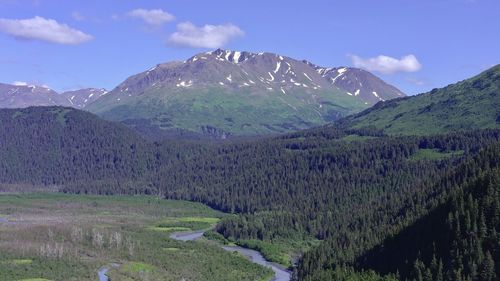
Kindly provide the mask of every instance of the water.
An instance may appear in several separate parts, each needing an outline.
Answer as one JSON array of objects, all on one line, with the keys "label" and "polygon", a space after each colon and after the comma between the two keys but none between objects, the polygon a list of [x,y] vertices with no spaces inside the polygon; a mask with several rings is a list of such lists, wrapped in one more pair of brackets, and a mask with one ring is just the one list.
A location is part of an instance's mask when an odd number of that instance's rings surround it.
[{"label": "water", "polygon": [[110,268],[106,266],[104,267],[102,267],[98,272],[99,281],[109,281],[109,279],[106,275]]},{"label": "water", "polygon": [[260,265],[270,267],[274,271],[275,275],[274,281],[287,281],[291,280],[291,274],[290,272],[275,264],[268,261],[262,256],[260,252],[238,246],[222,246],[223,250],[234,252],[234,251],[238,252],[247,257],[253,262]]},{"label": "water", "polygon": [[[236,251],[249,258],[253,262],[260,265],[270,267],[274,271],[275,275],[274,279],[272,281],[291,281],[291,273],[282,267],[278,265],[268,261],[264,258],[260,252],[238,246],[221,246],[224,250],[232,252]],[[176,240],[185,241],[191,241],[200,239],[203,235],[204,231],[194,231],[190,232],[184,232],[172,233],[169,237]]]},{"label": "water", "polygon": [[99,281],[109,281],[109,279],[107,275],[106,275],[107,273],[110,269],[110,267],[117,267],[120,265],[115,263],[114,263],[109,266],[104,266],[99,269],[98,273]]},{"label": "water", "polygon": [[[238,246],[221,246],[224,250],[232,252],[237,252],[249,258],[253,262],[260,265],[269,267],[275,272],[275,276],[272,281],[291,281],[291,274],[289,271],[278,265],[268,261],[264,258],[260,252],[246,248]],[[172,233],[170,236],[171,239],[182,241],[194,241],[200,239],[203,235],[205,231],[201,230],[201,231],[182,232]],[[110,266],[104,266],[98,271],[99,281],[110,281],[106,274],[110,270]],[[117,264],[111,264],[112,267],[116,267],[120,265]]]}]

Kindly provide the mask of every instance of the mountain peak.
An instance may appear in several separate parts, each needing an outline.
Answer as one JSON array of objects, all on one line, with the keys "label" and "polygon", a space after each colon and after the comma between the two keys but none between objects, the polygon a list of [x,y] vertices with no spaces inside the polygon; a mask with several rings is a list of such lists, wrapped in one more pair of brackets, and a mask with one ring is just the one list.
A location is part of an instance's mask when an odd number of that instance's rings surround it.
[{"label": "mountain peak", "polygon": [[220,49],[197,54],[182,62],[171,62],[163,63],[141,73],[131,76],[109,93],[86,108],[91,111],[112,120],[122,121],[131,126],[146,126],[163,130],[180,129],[217,135],[245,135],[288,132],[329,122],[351,113],[358,112],[381,100],[386,100],[404,95],[398,90],[370,73],[361,72],[348,68],[323,68],[308,62],[294,59],[290,57],[268,52],[258,53]]},{"label": "mountain peak", "polygon": [[203,60],[214,59],[218,61],[225,61],[235,63],[240,63],[256,56],[257,54],[245,51],[239,51],[225,50],[220,48],[213,51],[206,52],[204,53],[200,53],[188,59],[186,62],[194,62],[198,60]]}]

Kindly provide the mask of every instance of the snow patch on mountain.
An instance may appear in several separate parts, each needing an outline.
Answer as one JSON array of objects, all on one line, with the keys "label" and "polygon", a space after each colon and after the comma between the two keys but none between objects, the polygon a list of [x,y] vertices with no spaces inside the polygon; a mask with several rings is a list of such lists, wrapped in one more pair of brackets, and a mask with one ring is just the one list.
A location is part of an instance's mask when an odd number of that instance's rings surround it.
[{"label": "snow patch on mountain", "polygon": [[274,73],[277,73],[279,70],[281,66],[281,61],[278,61],[276,65],[276,67],[274,71]]}]

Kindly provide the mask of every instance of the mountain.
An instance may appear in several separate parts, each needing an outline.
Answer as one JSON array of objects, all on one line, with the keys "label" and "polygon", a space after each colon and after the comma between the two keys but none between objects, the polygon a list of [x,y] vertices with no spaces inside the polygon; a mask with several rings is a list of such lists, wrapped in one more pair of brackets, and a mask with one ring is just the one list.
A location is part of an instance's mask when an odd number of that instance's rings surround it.
[{"label": "mountain", "polygon": [[66,106],[70,106],[79,109],[85,108],[89,104],[93,102],[102,96],[109,92],[104,89],[87,88],[71,91],[63,92],[61,95],[65,97],[70,103]]},{"label": "mountain", "polygon": [[68,105],[67,99],[56,92],[46,87],[31,85],[12,85],[0,83],[0,108],[23,108],[31,106],[45,106],[64,105]]},{"label": "mountain", "polygon": [[430,92],[415,96],[400,98],[378,103],[371,108],[350,117],[345,120],[350,128],[374,128],[392,135],[420,135],[435,134],[459,130],[486,128],[500,128],[500,65],[497,65],[474,77],[440,89],[435,89]]},{"label": "mountain", "polygon": [[110,120],[122,121],[128,125],[140,129],[145,127],[165,131],[179,130],[222,137],[229,135],[251,135],[288,132],[327,123],[366,108],[378,101],[404,96],[404,94],[368,72],[358,69],[344,67],[340,68],[323,68],[308,62],[270,53],[255,53],[224,50],[219,49],[214,51],[198,54],[183,62],[172,62],[161,64],[127,79],[108,94],[86,108],[88,110]]},{"label": "mountain", "polygon": [[64,92],[60,94],[53,90],[45,86],[27,85],[13,85],[0,83],[0,108],[24,108],[32,106],[63,106],[72,107],[80,109],[85,107],[89,104],[108,92],[104,89],[99,89],[89,88]]}]

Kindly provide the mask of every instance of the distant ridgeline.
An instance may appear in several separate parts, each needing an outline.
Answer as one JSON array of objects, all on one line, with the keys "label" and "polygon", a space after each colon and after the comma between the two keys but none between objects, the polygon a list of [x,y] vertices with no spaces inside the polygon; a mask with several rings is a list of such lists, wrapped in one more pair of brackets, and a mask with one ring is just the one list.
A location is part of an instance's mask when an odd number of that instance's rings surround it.
[{"label": "distant ridgeline", "polygon": [[[296,241],[310,237],[322,240],[319,246],[305,252],[293,274],[297,280],[447,280],[497,280],[500,275],[500,254],[498,233],[500,229],[500,134],[497,118],[500,114],[500,107],[488,106],[498,104],[498,66],[477,77],[447,88],[426,94],[393,102],[382,103],[358,115],[345,119],[337,124],[275,137],[219,143],[178,142],[149,143],[126,127],[102,120],[91,114],[72,109],[59,107],[0,110],[0,182],[12,184],[59,185],[62,191],[75,193],[124,194],[146,193],[160,195],[166,198],[198,201],[220,210],[239,214],[220,221],[216,230],[225,237],[238,241],[259,241],[265,245],[279,241]],[[427,113],[429,123],[411,123],[404,117],[414,101],[416,106],[430,106],[431,110],[416,115],[422,119]],[[461,114],[448,110],[437,118],[433,108],[441,105],[444,96]],[[481,110],[471,103],[465,93],[480,97]],[[375,126],[364,126],[363,115],[381,121]],[[396,109],[400,118],[386,116]],[[393,120],[393,125],[383,123],[386,117]],[[461,117],[467,126],[457,126]],[[399,120],[410,126],[405,130]]]}]

